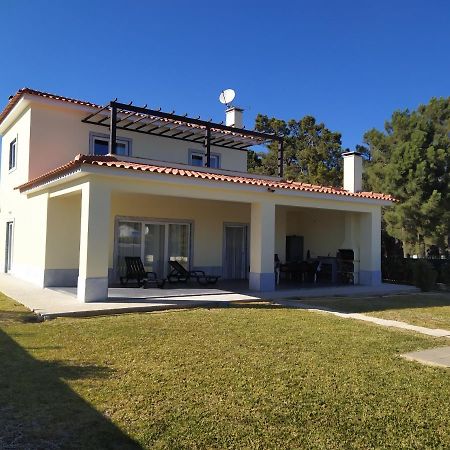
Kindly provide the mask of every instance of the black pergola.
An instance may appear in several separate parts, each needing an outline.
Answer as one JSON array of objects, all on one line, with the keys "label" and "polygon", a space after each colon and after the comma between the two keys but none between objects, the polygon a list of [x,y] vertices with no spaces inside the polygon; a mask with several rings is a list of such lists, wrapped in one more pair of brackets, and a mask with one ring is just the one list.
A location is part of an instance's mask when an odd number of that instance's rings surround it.
[{"label": "black pergola", "polygon": [[206,150],[206,167],[210,167],[211,157],[211,146],[214,146],[236,150],[247,151],[251,146],[265,144],[275,141],[278,143],[278,175],[283,178],[283,138],[277,135],[227,126],[222,123],[216,123],[195,118],[191,118],[186,115],[179,115],[146,108],[125,104],[113,100],[107,105],[100,108],[95,112],[82,119],[82,122],[107,127],[110,133],[109,148],[109,154],[116,154],[117,129],[197,143],[202,142]]}]

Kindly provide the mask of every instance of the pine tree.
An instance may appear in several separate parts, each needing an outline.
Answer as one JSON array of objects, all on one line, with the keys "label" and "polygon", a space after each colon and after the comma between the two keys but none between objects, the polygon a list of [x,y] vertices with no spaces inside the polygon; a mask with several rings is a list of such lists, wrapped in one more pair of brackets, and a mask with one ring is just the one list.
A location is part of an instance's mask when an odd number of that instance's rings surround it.
[{"label": "pine tree", "polygon": [[[284,156],[285,178],[315,184],[337,186],[342,184],[341,134],[331,131],[322,123],[317,123],[314,117],[306,116],[298,121],[293,119],[288,122],[278,119],[259,114],[256,119],[255,128],[259,131],[274,133],[284,136]],[[249,161],[249,170],[258,173],[265,173],[271,175],[277,175],[277,164],[278,152],[276,143],[269,146],[268,153],[258,153],[260,164],[255,164],[253,154]]]},{"label": "pine tree", "polygon": [[415,111],[396,111],[389,122],[386,122],[384,133],[374,129],[363,135],[370,154],[370,160],[367,164],[367,175],[366,182],[371,190],[390,193],[396,197],[400,202],[385,212],[386,230],[392,236],[402,241],[405,253],[415,253],[425,257],[427,246],[436,245],[442,253],[448,251],[450,227],[450,98],[434,98],[426,105],[422,105]]}]

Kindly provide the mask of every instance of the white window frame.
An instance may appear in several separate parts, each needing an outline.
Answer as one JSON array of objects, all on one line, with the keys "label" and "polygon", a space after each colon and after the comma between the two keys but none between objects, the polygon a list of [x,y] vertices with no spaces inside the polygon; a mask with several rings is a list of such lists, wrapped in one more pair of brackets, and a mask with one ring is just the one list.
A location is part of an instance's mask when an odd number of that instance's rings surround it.
[{"label": "white window frame", "polygon": [[[188,163],[193,166],[198,167],[204,167],[204,153],[203,153],[200,151],[189,150],[189,159]],[[202,165],[198,166],[194,164],[193,163],[193,159],[194,155],[196,157],[201,157],[202,163]]]},{"label": "white window frame", "polygon": [[[98,139],[103,141],[107,141],[109,145],[109,135],[95,132],[91,132],[89,138],[89,155],[95,155],[94,151],[95,147],[95,140]],[[120,144],[125,144],[128,152],[124,155],[117,155],[120,156],[126,156],[128,157],[132,155],[132,140],[128,138],[121,137],[117,137],[116,142]]]},{"label": "white window frame", "polygon": [[[17,136],[10,142],[8,152],[9,150],[8,157],[8,163],[9,173],[13,172],[17,167],[17,157],[18,153],[17,148],[18,150],[17,145],[18,140]],[[11,167],[11,149],[13,145],[14,147],[14,163]]]},{"label": "white window frame", "polygon": [[[202,166],[195,166],[196,167],[206,167],[206,154],[203,152],[199,150],[189,150],[189,162],[188,160],[189,165],[193,165],[194,166],[194,164],[192,164],[192,158],[195,154],[195,156],[199,156],[201,157],[203,162]],[[218,153],[211,153],[210,156],[211,156],[211,160],[214,158],[218,159],[217,160],[217,167],[210,167],[220,169],[221,167],[221,155]]]}]

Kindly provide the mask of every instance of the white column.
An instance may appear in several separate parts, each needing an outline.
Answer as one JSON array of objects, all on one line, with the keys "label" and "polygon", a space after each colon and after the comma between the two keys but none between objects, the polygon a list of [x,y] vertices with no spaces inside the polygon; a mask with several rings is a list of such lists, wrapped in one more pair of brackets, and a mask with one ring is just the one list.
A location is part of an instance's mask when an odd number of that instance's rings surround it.
[{"label": "white column", "polygon": [[285,262],[286,260],[286,245],[287,223],[287,210],[283,207],[276,207],[275,232],[275,253],[279,255],[280,261]]},{"label": "white column", "polygon": [[359,229],[360,239],[360,284],[367,285],[380,285],[382,280],[381,273],[381,207],[377,207],[370,213],[360,213],[360,225]]},{"label": "white column", "polygon": [[250,263],[249,286],[251,290],[266,291],[273,291],[275,287],[274,260],[275,246],[275,205],[267,202],[252,203],[251,208],[250,252]]},{"label": "white column", "polygon": [[86,302],[100,300],[106,300],[108,297],[108,266],[110,223],[110,207],[111,201],[109,189],[99,183],[90,181],[82,188],[81,213],[80,242],[80,252],[78,286],[77,293],[79,301]]}]

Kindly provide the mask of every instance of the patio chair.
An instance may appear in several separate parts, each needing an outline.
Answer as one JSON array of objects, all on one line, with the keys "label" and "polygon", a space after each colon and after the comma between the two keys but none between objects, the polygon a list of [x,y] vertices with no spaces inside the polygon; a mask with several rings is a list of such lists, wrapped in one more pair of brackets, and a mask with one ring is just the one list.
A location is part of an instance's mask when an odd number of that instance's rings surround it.
[{"label": "patio chair", "polygon": [[130,280],[136,280],[139,287],[149,288],[154,287],[163,288],[166,280],[158,278],[157,274],[153,272],[146,271],[144,266],[140,257],[125,257],[126,269],[126,275],[120,278],[120,282],[122,286],[126,286]]},{"label": "patio chair", "polygon": [[178,261],[168,261],[169,264],[172,269],[167,278],[169,282],[187,282],[192,279],[194,279],[200,284],[204,285],[217,283],[220,276],[206,275],[204,271],[199,270],[193,271],[189,271],[182,266]]}]

